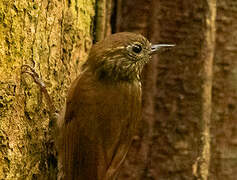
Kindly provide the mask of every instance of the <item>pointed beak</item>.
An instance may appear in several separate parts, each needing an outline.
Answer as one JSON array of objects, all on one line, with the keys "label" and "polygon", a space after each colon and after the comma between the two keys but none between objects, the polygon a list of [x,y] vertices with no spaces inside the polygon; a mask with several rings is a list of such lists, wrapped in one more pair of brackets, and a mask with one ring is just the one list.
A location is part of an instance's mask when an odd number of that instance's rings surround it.
[{"label": "pointed beak", "polygon": [[174,44],[155,44],[157,45],[152,45],[151,48],[151,53],[150,54],[152,55],[158,53],[158,51],[162,49],[163,50],[165,50],[175,46]]}]

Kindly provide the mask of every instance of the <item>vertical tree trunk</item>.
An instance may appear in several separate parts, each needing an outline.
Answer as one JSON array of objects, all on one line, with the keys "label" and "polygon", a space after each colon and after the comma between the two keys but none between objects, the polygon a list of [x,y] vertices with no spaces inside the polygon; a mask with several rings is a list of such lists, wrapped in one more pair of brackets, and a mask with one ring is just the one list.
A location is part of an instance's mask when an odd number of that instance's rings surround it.
[{"label": "vertical tree trunk", "polygon": [[90,0],[86,1],[80,0],[63,1],[53,0],[37,0],[33,1],[23,0],[1,0],[0,5],[0,109],[0,179],[32,179],[41,177],[43,179],[51,179],[54,177],[47,177],[48,170],[47,163],[49,160],[47,156],[48,147],[45,143],[48,130],[48,109],[39,87],[35,84],[30,76],[26,74],[21,75],[21,65],[27,64],[33,67],[39,74],[46,84],[47,88],[53,99],[58,110],[61,108],[64,103],[67,90],[71,82],[79,72],[80,65],[86,58],[92,43],[95,0]]},{"label": "vertical tree trunk", "polygon": [[237,45],[237,0],[217,0],[217,18],[216,25],[217,23],[216,47],[214,63],[213,96],[213,100],[212,127],[211,131],[213,136],[212,141],[211,171],[210,180],[235,180],[237,177],[237,111]]},{"label": "vertical tree trunk", "polygon": [[201,53],[203,62],[202,68],[203,70],[203,74],[202,81],[203,79],[202,90],[202,115],[200,123],[201,127],[201,134],[200,139],[201,141],[199,149],[199,155],[193,167],[193,173],[198,179],[207,180],[209,176],[210,156],[211,156],[210,145],[210,136],[211,138],[210,131],[211,122],[212,104],[212,88],[213,70],[212,72],[213,66],[213,61],[215,50],[215,34],[216,26],[215,28],[216,12],[216,0],[209,0],[203,3],[205,8],[206,6],[205,13],[204,26],[205,30],[204,35],[203,45]]},{"label": "vertical tree trunk", "polygon": [[97,0],[96,11],[97,16],[96,19],[95,30],[95,37],[94,41],[96,41],[96,42],[104,39],[106,36],[111,34],[111,20],[112,8],[112,4],[113,4],[112,0]]},{"label": "vertical tree trunk", "polygon": [[118,10],[118,21],[116,29],[120,31],[132,31],[141,32],[155,43],[159,42],[176,44],[176,48],[170,51],[162,52],[146,68],[144,74],[144,94],[143,119],[140,130],[127,159],[119,179],[207,179],[210,154],[210,150],[209,146],[210,140],[209,128],[210,124],[211,106],[212,68],[212,62],[214,50],[215,32],[215,1],[194,1],[183,1],[179,0],[173,1],[142,0],[136,1],[136,7],[133,1],[120,0]]}]

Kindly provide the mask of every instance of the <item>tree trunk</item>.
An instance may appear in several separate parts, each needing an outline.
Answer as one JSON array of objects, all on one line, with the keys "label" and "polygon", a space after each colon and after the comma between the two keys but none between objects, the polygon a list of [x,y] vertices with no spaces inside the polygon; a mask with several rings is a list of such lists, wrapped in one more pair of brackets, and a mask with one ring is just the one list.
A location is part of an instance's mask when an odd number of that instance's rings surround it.
[{"label": "tree trunk", "polygon": [[81,0],[62,1],[54,0],[38,0],[34,1],[22,0],[2,0],[0,3],[0,43],[0,76],[1,74],[0,86],[0,179],[54,179],[50,174],[48,164],[49,160],[47,154],[49,150],[46,143],[48,128],[48,107],[38,85],[34,83],[32,78],[26,74],[21,74],[21,65],[26,64],[32,66],[41,77],[51,95],[57,109],[59,111],[64,103],[67,90],[71,82],[79,72],[79,67],[86,58],[92,44],[93,32],[93,22],[96,4],[95,0],[89,0],[85,1]]},{"label": "tree trunk", "polygon": [[[176,43],[176,48],[160,53],[146,66],[143,75],[143,119],[132,146],[118,179],[135,180],[156,179],[160,180],[193,179],[234,180],[237,176],[237,133],[236,128],[237,112],[237,70],[236,55],[237,4],[235,0],[218,0],[216,8],[216,0],[169,1],[161,0],[114,0],[115,13],[111,22],[112,0],[36,0],[32,1],[22,0],[1,0],[0,5],[0,140],[0,179],[56,179],[56,160],[48,154],[55,147],[48,147],[47,140],[49,133],[49,108],[45,98],[39,87],[28,74],[21,74],[21,65],[27,64],[33,67],[45,83],[58,112],[64,104],[68,88],[80,71],[80,66],[86,59],[92,43],[101,40],[111,32],[110,23],[113,27],[112,32],[131,31],[141,33],[154,43]],[[214,18],[217,10],[217,19]],[[54,165],[52,170],[50,164]]]},{"label": "tree trunk", "polygon": [[237,179],[237,106],[237,42],[237,0],[219,0],[217,1],[216,42],[216,47],[214,63],[213,88],[212,125],[211,131],[212,135],[212,144],[211,148],[212,150],[210,174],[210,180],[233,180]]},{"label": "tree trunk", "polygon": [[154,43],[160,42],[165,43],[176,43],[176,48],[170,51],[162,52],[149,63],[144,71],[143,96],[143,119],[138,134],[120,175],[119,179],[197,179],[207,179],[208,173],[210,154],[210,135],[209,130],[210,126],[211,104],[212,70],[212,62],[214,53],[215,37],[215,1],[186,1],[138,0],[135,7],[133,0],[118,0],[117,17],[116,31],[131,31],[140,32],[149,38]]}]

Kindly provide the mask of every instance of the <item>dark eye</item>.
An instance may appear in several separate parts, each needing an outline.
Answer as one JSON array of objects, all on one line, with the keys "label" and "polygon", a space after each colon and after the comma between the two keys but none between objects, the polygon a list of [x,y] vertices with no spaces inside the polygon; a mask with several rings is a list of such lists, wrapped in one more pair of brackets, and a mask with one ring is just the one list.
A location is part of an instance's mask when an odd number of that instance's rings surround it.
[{"label": "dark eye", "polygon": [[137,44],[134,44],[132,47],[132,51],[136,53],[140,53],[142,50],[142,49],[141,45]]}]

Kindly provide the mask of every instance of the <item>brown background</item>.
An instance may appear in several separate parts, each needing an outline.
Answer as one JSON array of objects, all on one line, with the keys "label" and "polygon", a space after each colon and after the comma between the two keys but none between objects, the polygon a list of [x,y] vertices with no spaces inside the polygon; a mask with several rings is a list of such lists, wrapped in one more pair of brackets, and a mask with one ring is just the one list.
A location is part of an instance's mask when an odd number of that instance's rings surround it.
[{"label": "brown background", "polygon": [[[237,3],[233,0],[217,1],[215,7],[215,1],[200,1],[196,0],[188,1],[176,0],[172,1],[158,0],[139,0],[135,3],[131,0],[118,0],[116,31],[133,31],[142,33],[154,43],[176,43],[176,48],[167,52],[160,53],[146,68],[144,73],[143,118],[140,130],[121,173],[119,179],[185,179],[207,178],[212,180],[223,179],[233,180],[237,178],[237,132],[236,128],[237,118],[237,68],[236,64],[237,54],[237,19]],[[210,156],[210,173],[204,177],[195,172],[195,165],[202,157],[203,144],[201,134],[205,131],[203,127],[205,123],[211,130],[209,137],[211,141]],[[207,21],[213,11],[217,13],[213,23],[216,31],[210,31]],[[208,40],[206,35],[209,30],[215,38],[214,42],[210,42],[211,48],[207,48]],[[215,57],[207,63],[208,54]],[[212,111],[211,117],[206,111],[209,107]],[[206,79],[212,78],[212,84]]]}]

